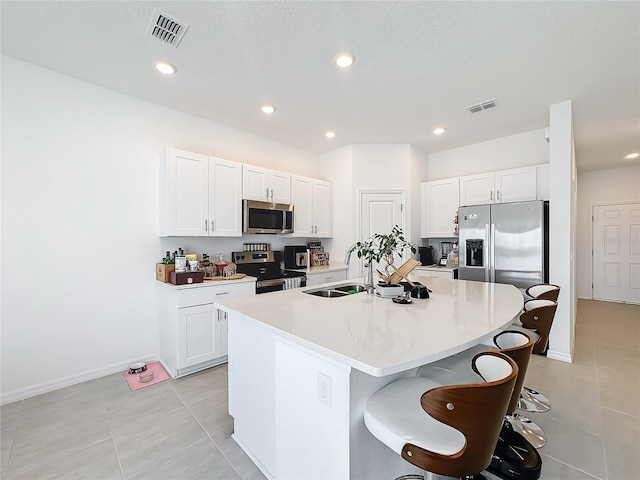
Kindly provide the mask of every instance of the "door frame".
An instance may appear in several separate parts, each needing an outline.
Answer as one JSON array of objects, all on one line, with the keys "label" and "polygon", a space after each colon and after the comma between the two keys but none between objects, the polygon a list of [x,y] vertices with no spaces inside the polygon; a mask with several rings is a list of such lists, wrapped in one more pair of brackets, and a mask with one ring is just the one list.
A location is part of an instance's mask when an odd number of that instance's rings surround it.
[{"label": "door frame", "polygon": [[635,204],[640,203],[640,200],[636,199],[637,200],[617,201],[607,201],[589,204],[588,235],[590,252],[589,259],[590,257],[588,273],[589,277],[588,279],[590,287],[589,290],[589,299],[593,300],[594,296],[594,285],[593,281],[594,261],[594,248],[595,250],[594,240],[595,208],[598,207]]}]

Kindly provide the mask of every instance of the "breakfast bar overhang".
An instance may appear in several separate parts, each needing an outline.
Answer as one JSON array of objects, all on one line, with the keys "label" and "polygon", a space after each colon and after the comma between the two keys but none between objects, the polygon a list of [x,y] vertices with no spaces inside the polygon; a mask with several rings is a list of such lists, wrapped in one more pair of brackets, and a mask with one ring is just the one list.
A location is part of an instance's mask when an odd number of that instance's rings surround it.
[{"label": "breakfast bar overhang", "polygon": [[326,298],[305,294],[305,288],[276,292],[251,298],[231,299],[215,305],[229,314],[229,413],[234,419],[234,439],[269,479],[353,479],[392,478],[417,471],[414,467],[383,445],[368,432],[363,421],[364,406],[369,397],[383,386],[399,378],[415,374],[420,366],[460,352],[489,338],[519,316],[524,299],[518,289],[510,285],[414,276],[412,280],[427,285],[432,292],[429,299],[416,299],[408,305],[396,304],[391,299],[364,292],[337,298]]}]

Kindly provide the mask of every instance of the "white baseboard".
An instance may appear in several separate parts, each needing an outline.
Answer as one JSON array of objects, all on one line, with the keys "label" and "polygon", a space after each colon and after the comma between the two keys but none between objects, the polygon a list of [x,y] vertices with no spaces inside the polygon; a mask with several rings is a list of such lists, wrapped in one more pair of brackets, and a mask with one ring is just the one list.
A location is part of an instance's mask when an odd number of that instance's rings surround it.
[{"label": "white baseboard", "polygon": [[4,392],[0,394],[0,406],[17,401],[77,384],[126,370],[131,364],[139,362],[146,362],[157,361],[155,359],[159,358],[159,354],[147,356],[143,358],[132,359],[128,361],[78,373],[57,379],[44,382],[8,392]]},{"label": "white baseboard", "polygon": [[569,354],[548,350],[546,356],[551,359],[562,361],[568,363],[572,363],[572,356]]}]

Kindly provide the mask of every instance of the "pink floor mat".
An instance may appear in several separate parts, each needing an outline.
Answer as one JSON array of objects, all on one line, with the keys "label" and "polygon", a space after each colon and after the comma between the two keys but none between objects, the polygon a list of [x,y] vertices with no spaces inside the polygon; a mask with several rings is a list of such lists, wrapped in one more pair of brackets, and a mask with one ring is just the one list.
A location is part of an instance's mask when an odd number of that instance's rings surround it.
[{"label": "pink floor mat", "polygon": [[123,373],[128,384],[131,390],[134,391],[159,383],[166,381],[169,377],[168,373],[167,373],[159,362],[151,362],[147,364],[147,371],[154,371],[154,376],[152,380],[146,383],[141,382],[139,379],[139,374],[128,374],[129,369],[125,370]]}]

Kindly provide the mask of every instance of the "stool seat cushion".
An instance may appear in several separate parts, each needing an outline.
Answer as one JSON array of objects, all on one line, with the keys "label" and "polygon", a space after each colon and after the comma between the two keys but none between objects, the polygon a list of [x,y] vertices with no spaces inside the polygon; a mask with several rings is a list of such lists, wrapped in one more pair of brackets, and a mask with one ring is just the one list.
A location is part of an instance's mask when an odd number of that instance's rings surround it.
[{"label": "stool seat cushion", "polygon": [[[426,413],[421,405],[421,397],[427,390],[443,385],[431,379],[420,377],[409,377],[391,383],[374,394],[367,402],[364,415],[365,424],[371,433],[383,443],[400,455],[405,444],[410,443],[430,451],[444,455],[453,455],[461,451],[466,443],[465,436],[457,430],[436,420]],[[475,384],[483,382],[480,377],[476,376]]]},{"label": "stool seat cushion", "polygon": [[549,306],[556,304],[556,302],[550,300],[542,299],[533,299],[526,302],[525,302],[523,307],[525,311],[529,311],[533,309],[534,308]]},{"label": "stool seat cushion", "polygon": [[534,343],[538,341],[540,337],[540,335],[538,335],[534,329],[528,329],[520,325],[513,324],[508,326],[508,330],[513,330],[518,331],[525,334],[529,336],[533,339]]}]

